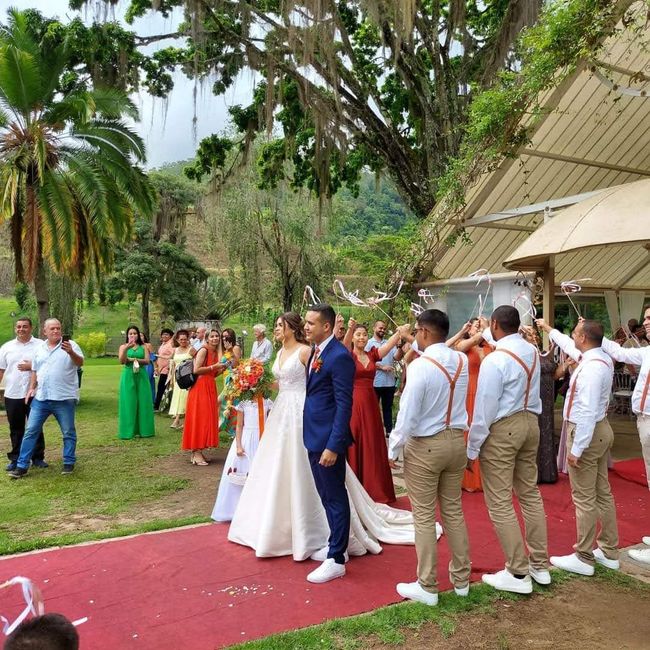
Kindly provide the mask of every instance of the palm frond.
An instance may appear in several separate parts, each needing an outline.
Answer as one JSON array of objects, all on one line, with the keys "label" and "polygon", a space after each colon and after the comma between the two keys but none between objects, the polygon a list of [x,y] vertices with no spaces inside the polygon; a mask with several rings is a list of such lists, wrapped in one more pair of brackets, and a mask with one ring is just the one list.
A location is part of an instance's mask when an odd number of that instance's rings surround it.
[{"label": "palm frond", "polygon": [[23,116],[28,118],[30,112],[40,101],[41,79],[37,59],[27,51],[17,49],[14,45],[0,48],[0,94],[14,109],[19,111]]}]

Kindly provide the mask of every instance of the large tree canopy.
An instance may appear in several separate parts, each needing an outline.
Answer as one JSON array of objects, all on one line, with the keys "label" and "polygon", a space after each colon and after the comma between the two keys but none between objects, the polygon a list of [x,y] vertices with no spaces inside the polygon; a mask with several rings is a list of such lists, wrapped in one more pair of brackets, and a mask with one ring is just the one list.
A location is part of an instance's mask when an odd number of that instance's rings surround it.
[{"label": "large tree canopy", "polygon": [[[132,0],[126,19],[131,20],[153,9],[167,16],[177,7],[184,7],[186,20],[169,38],[184,38],[182,47],[174,46],[157,51],[151,77],[160,76],[160,65],[182,64],[187,75],[212,82],[215,94],[224,94],[246,69],[260,74],[250,105],[230,108],[233,121],[239,132],[239,148],[244,153],[257,132],[277,128],[281,137],[265,147],[259,160],[263,186],[272,187],[287,175],[286,159],[293,162],[290,180],[295,186],[305,186],[324,198],[333,195],[343,183],[355,189],[362,168],[389,173],[406,204],[421,219],[434,207],[438,179],[459,150],[462,126],[474,90],[489,85],[502,65],[510,65],[511,45],[523,27],[535,21],[542,0],[402,0]],[[196,178],[224,167],[227,152],[238,143],[215,134],[202,142],[191,174]],[[139,40],[148,43],[166,38],[162,34]],[[81,6],[86,0],[73,0],[72,6]]]}]

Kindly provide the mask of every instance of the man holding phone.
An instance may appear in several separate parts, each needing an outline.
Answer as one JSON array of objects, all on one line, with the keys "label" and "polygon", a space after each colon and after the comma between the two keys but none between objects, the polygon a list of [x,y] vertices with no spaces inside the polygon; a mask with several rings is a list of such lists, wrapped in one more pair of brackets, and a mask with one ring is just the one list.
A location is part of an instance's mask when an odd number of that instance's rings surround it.
[{"label": "man holding phone", "polygon": [[77,371],[84,364],[84,356],[79,346],[67,336],[62,336],[60,322],[56,319],[52,318],[45,321],[43,328],[46,339],[36,351],[32,365],[32,373],[26,401],[33,397],[31,409],[16,468],[8,474],[14,479],[19,479],[26,475],[36,445],[38,433],[49,416],[54,415],[61,429],[63,437],[63,474],[70,474],[75,469],[76,433],[74,418],[79,388]]}]

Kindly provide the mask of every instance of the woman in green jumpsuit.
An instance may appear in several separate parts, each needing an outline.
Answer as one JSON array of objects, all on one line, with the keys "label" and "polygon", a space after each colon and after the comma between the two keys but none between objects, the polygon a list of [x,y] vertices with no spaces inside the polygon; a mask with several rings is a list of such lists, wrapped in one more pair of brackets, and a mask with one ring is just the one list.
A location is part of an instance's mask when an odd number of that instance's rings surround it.
[{"label": "woman in green jumpsuit", "polygon": [[144,367],[150,363],[149,354],[142,342],[140,331],[136,326],[129,326],[126,335],[126,343],[119,347],[119,359],[123,366],[120,384],[118,426],[118,438],[123,439],[131,439],[135,437],[150,437],[154,435],[155,431],[153,408],[149,378]]}]

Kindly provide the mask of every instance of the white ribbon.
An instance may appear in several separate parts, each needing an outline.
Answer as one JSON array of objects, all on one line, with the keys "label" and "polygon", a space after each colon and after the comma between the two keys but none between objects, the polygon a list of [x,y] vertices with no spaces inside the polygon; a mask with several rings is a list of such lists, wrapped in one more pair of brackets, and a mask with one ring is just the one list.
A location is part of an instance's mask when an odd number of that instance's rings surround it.
[{"label": "white ribbon", "polygon": [[581,317],[581,314],[573,300],[571,299],[570,294],[578,293],[583,289],[579,283],[591,280],[591,278],[581,278],[583,279],[565,281],[560,284],[561,289],[569,301],[579,318]]},{"label": "white ribbon", "polygon": [[526,307],[523,313],[525,315],[529,315],[534,323],[537,318],[537,311],[527,292],[522,291],[513,299],[512,304],[513,307],[517,308],[518,303],[524,303]]},{"label": "white ribbon", "polygon": [[303,296],[303,303],[305,303],[309,306],[313,306],[322,303],[318,297],[315,293],[311,286],[307,285],[306,284]]},{"label": "white ribbon", "polygon": [[487,302],[488,297],[492,287],[492,279],[487,269],[482,268],[468,275],[471,278],[476,278],[477,280],[475,287],[477,290],[482,281],[487,281],[488,286],[484,294],[479,293],[475,304],[470,315],[470,320],[473,316],[478,303],[478,316],[480,319],[483,315],[483,312]]},{"label": "white ribbon", "polygon": [[417,303],[412,302],[410,307],[410,311],[417,317],[419,317],[425,310],[423,306]]},{"label": "white ribbon", "polygon": [[39,616],[45,614],[45,609],[43,599],[40,591],[32,581],[27,578],[21,576],[17,576],[0,585],[0,589],[19,584],[22,589],[23,598],[25,602],[26,606],[13,623],[10,624],[8,620],[4,616],[0,615],[0,620],[3,625],[2,630],[5,635],[10,635],[27,617],[30,613],[35,616]]},{"label": "white ribbon", "polygon": [[434,294],[428,289],[423,288],[418,291],[418,297],[426,303],[431,305],[438,298],[438,294]]}]

